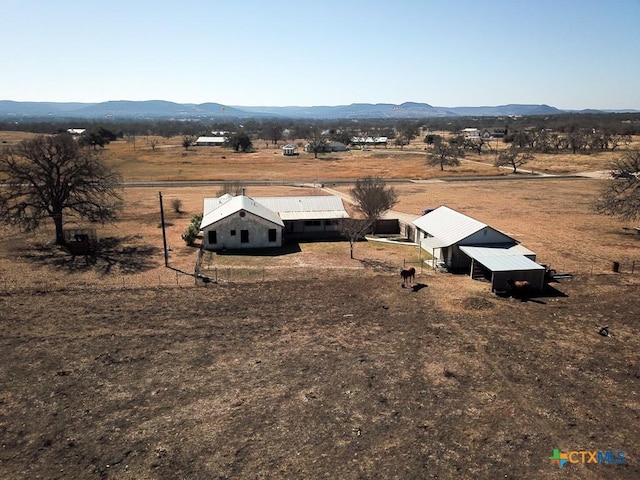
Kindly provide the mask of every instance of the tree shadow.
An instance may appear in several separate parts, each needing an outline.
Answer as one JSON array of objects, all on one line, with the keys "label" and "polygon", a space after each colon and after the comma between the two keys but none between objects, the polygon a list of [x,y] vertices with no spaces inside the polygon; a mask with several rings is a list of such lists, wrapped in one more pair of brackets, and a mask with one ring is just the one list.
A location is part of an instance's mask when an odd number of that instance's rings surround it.
[{"label": "tree shadow", "polygon": [[33,264],[45,267],[53,267],[71,273],[95,272],[105,275],[113,273],[126,274],[140,273],[157,267],[159,263],[158,258],[162,252],[161,248],[143,244],[135,244],[141,236],[128,236],[126,237],[106,237],[97,242],[89,252],[83,255],[74,255],[64,248],[56,245],[48,244],[37,244],[33,246],[32,250],[23,256],[28,261]]}]

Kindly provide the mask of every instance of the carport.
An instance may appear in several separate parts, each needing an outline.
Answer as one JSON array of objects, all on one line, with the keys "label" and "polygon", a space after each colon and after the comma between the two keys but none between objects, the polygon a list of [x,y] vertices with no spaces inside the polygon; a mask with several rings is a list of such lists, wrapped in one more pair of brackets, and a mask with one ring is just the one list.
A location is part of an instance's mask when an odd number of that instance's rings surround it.
[{"label": "carport", "polygon": [[507,290],[507,280],[527,280],[534,290],[542,290],[544,286],[545,272],[545,267],[537,263],[521,253],[516,249],[467,246],[461,246],[460,250],[471,258],[470,276],[474,278],[481,274],[491,279],[491,290]]}]

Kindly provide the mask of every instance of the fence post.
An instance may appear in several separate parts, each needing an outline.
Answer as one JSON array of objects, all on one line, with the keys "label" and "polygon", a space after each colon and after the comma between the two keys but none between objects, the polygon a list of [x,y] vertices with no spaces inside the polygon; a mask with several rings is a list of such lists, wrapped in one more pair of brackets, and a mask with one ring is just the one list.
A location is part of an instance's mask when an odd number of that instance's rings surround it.
[{"label": "fence post", "polygon": [[635,269],[635,261],[636,260],[632,261],[631,272],[631,274],[633,274]]}]

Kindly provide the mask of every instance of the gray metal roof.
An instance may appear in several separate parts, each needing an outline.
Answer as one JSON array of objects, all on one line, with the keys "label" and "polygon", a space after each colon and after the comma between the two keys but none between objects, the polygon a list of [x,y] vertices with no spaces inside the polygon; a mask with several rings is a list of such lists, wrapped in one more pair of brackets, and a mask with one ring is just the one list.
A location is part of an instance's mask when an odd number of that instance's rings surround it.
[{"label": "gray metal roof", "polygon": [[279,225],[283,226],[283,220],[313,220],[350,218],[344,207],[341,197],[337,196],[310,196],[288,197],[257,197],[253,198],[240,195],[235,197],[226,193],[219,198],[204,198],[203,218],[200,230],[240,210],[245,210]]},{"label": "gray metal roof", "polygon": [[526,257],[513,248],[501,248],[462,246],[459,249],[484,266],[492,272],[505,271],[517,271],[544,270],[544,267]]},{"label": "gray metal roof", "polygon": [[530,255],[535,255],[535,253],[520,244],[515,245],[493,246],[461,246],[458,248],[470,256],[486,257],[491,256],[508,256],[519,255],[523,256]]},{"label": "gray metal roof", "polygon": [[297,196],[295,197],[256,197],[255,200],[274,212],[277,212],[281,219],[286,220],[303,220],[326,219],[350,218],[344,207],[341,197],[337,196]]},{"label": "gray metal roof", "polygon": [[417,228],[425,232],[438,239],[441,246],[451,246],[488,226],[481,222],[445,206],[441,206],[412,222]]},{"label": "gray metal roof", "polygon": [[196,143],[224,143],[226,139],[224,138],[226,137],[218,136],[201,136],[197,138]]},{"label": "gray metal roof", "polygon": [[239,211],[243,210],[265,219],[279,226],[285,226],[280,217],[276,213],[250,197],[240,195],[231,198],[224,202],[216,208],[210,211],[204,215],[200,226],[200,230],[229,216]]}]

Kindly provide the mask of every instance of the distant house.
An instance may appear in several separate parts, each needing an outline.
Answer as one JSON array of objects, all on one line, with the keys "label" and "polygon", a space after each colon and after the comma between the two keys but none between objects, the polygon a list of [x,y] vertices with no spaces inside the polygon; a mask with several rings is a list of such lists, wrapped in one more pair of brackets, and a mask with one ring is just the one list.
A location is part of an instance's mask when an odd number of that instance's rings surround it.
[{"label": "distant house", "polygon": [[67,133],[69,133],[74,136],[79,136],[83,134],[86,130],[87,129],[81,128],[69,128],[68,130],[67,128]]},{"label": "distant house", "polygon": [[480,130],[476,128],[466,128],[461,131],[461,133],[465,139],[481,138],[480,137]]},{"label": "distant house", "polygon": [[384,136],[374,137],[368,136],[370,137],[352,137],[350,142],[354,145],[367,146],[375,146],[382,145],[386,146],[388,143],[388,137]]},{"label": "distant house", "polygon": [[544,285],[545,268],[535,262],[536,254],[520,245],[515,239],[479,221],[442,205],[412,222],[416,230],[415,241],[433,257],[433,267],[442,266],[451,271],[463,271],[475,278],[480,276],[489,279],[493,290],[505,290],[508,279],[527,280],[535,289],[542,289]]},{"label": "distant house", "polygon": [[288,156],[295,156],[300,154],[296,151],[297,147],[292,144],[288,144],[282,147],[283,153],[283,155]]},{"label": "distant house", "polygon": [[343,143],[336,141],[331,141],[326,144],[326,147],[327,151],[332,152],[338,152],[347,151],[349,150],[347,146]]},{"label": "distant house", "polygon": [[[328,153],[337,152],[348,151],[349,149],[345,144],[335,141],[327,142],[320,147],[318,153]],[[312,145],[310,143],[305,146],[305,152],[310,153],[314,153]]]},{"label": "distant house", "polygon": [[221,146],[226,142],[226,137],[222,136],[200,136],[194,143],[195,146]]},{"label": "distant house", "polygon": [[226,194],[220,197],[204,199],[203,216],[200,229],[203,233],[203,248],[209,250],[278,247],[286,240],[309,240],[339,237],[339,219],[349,217],[339,196],[262,197],[251,198],[245,195],[233,196]]},{"label": "distant house", "polygon": [[482,138],[487,139],[503,138],[506,134],[508,129],[504,128],[486,128],[482,131],[481,136]]}]

